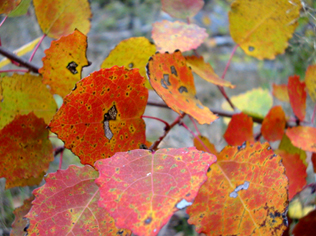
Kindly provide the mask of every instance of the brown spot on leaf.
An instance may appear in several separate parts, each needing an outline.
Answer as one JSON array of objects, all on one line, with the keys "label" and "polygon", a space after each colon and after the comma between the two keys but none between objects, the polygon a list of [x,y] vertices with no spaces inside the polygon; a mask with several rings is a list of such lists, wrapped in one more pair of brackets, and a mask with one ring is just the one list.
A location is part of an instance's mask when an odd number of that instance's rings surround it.
[{"label": "brown spot on leaf", "polygon": [[178,90],[180,93],[186,92],[187,94],[188,90],[185,86],[180,86]]},{"label": "brown spot on leaf", "polygon": [[77,74],[78,72],[76,69],[76,67],[79,65],[75,62],[73,61],[69,63],[66,68],[73,74]]}]

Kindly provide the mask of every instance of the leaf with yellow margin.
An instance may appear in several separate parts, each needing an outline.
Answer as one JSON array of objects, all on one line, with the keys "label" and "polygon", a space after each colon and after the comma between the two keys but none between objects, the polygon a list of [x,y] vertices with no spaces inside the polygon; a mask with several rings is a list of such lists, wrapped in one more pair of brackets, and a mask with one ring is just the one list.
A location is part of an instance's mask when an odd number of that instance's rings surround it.
[{"label": "leaf with yellow margin", "polygon": [[90,19],[92,15],[91,12],[89,2],[88,0],[67,1],[61,0],[33,0],[34,7],[36,16],[39,24],[44,34],[48,35],[49,37],[57,39],[59,37],[67,35],[71,33],[76,29],[80,30],[83,34],[87,34],[90,29]]},{"label": "leaf with yellow margin", "polygon": [[309,94],[313,101],[314,102],[316,102],[316,63],[315,65],[311,65],[307,68],[305,78],[305,83]]},{"label": "leaf with yellow margin", "polygon": [[[146,65],[150,57],[155,54],[156,50],[156,46],[152,43],[145,37],[133,37],[122,41],[111,51],[109,55],[102,63],[101,68],[110,68],[115,65],[120,66],[124,66],[130,69],[134,68],[138,68],[141,76],[147,79],[146,73]],[[148,80],[146,80],[145,86],[150,89],[152,88]]]},{"label": "leaf with yellow margin", "polygon": [[294,154],[299,154],[300,156],[300,158],[307,167],[306,154],[306,152],[299,148],[293,145],[291,141],[287,135],[285,134],[284,134],[282,139],[280,143],[278,148],[279,150],[283,150],[287,152],[287,153]]},{"label": "leaf with yellow margin", "polygon": [[233,39],[244,50],[246,54],[253,56],[259,59],[274,59],[277,54],[283,53],[288,45],[288,41],[291,37],[298,24],[297,19],[299,18],[301,5],[300,0],[268,0],[264,1],[260,0],[237,0],[232,3],[230,12],[229,13],[230,32]]}]

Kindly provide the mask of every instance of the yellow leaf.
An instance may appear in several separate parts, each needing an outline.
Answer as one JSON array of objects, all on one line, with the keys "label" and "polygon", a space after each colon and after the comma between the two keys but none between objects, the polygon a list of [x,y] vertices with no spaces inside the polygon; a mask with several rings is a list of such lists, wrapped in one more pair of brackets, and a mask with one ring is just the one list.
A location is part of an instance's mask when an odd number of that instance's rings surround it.
[{"label": "yellow leaf", "polygon": [[310,65],[307,69],[305,77],[305,81],[308,92],[314,102],[316,102],[316,64],[314,65]]}]

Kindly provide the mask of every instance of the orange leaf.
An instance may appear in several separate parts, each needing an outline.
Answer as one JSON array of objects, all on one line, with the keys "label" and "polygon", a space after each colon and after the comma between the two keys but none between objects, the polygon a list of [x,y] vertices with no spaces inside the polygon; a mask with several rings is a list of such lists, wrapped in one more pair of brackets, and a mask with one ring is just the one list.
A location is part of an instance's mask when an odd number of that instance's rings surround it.
[{"label": "orange leaf", "polygon": [[30,220],[30,226],[27,231],[29,236],[42,235],[105,235],[113,236],[120,235],[126,236],[132,234],[128,230],[124,230],[116,228],[113,218],[98,205],[98,202],[100,194],[98,186],[94,182],[98,176],[98,172],[88,165],[81,167],[72,165],[65,170],[59,170],[55,173],[51,173],[45,178],[46,184],[39,188],[34,190],[33,193],[36,197],[32,204],[31,211],[25,217]]},{"label": "orange leaf", "polygon": [[307,96],[305,88],[306,87],[305,82],[300,82],[299,76],[295,75],[294,76],[290,76],[288,82],[288,90],[290,102],[292,108],[295,115],[302,121],[304,120],[306,112],[306,96]]},{"label": "orange leaf", "polygon": [[131,229],[134,234],[156,236],[164,224],[168,222],[173,213],[178,210],[176,206],[180,201],[192,202],[197,194],[198,190],[206,178],[205,174],[210,165],[217,160],[214,155],[198,151],[193,147],[189,148],[169,149],[161,149],[153,153],[148,150],[134,150],[124,153],[116,153],[112,158],[97,161],[96,166],[100,174],[96,181],[100,188],[100,196],[99,205],[103,207],[116,221],[117,228],[118,227]]},{"label": "orange leaf", "polygon": [[286,172],[286,176],[288,177],[289,181],[289,200],[293,200],[292,199],[296,193],[300,192],[306,184],[306,179],[307,175],[306,171],[306,167],[305,165],[300,158],[299,154],[291,154],[285,151],[281,150],[275,150],[275,153],[281,156],[282,158],[282,164],[284,165]]},{"label": "orange leaf", "polygon": [[43,63],[43,67],[39,71],[43,76],[43,83],[49,85],[51,89],[51,94],[58,94],[63,97],[70,93],[74,87],[76,82],[77,82],[81,79],[81,75],[82,67],[87,66],[88,62],[86,57],[87,41],[87,37],[79,31],[75,30],[72,34],[62,37],[58,40],[52,42],[50,48],[45,51],[46,56],[42,59]]},{"label": "orange leaf", "polygon": [[297,19],[299,18],[301,5],[300,0],[294,0],[290,1],[286,0],[278,0],[270,1],[254,0],[250,1],[246,0],[237,0],[232,3],[230,12],[229,13],[229,20],[230,32],[233,39],[246,53],[259,59],[274,59],[277,54],[283,53],[288,45],[287,41],[291,38],[294,31],[298,24]]},{"label": "orange leaf", "polygon": [[238,113],[240,114],[235,114],[233,115],[231,120],[224,135],[224,137],[226,141],[229,145],[235,146],[240,145],[244,142],[247,141],[253,142],[254,141],[253,134],[253,122],[252,118],[243,113]]},{"label": "orange leaf", "polygon": [[33,0],[34,7],[36,16],[39,24],[44,34],[47,34],[49,37],[57,39],[59,37],[67,35],[71,33],[76,29],[81,30],[79,31],[86,35],[90,29],[90,19],[92,16],[89,3],[87,0],[68,1],[60,0]]},{"label": "orange leaf", "polygon": [[312,127],[300,126],[296,127],[295,127],[287,129],[286,134],[290,139],[293,145],[303,150],[312,152],[316,152],[316,128]]},{"label": "orange leaf", "polygon": [[203,43],[204,39],[208,36],[205,29],[201,28],[194,24],[187,24],[183,22],[176,21],[172,22],[165,20],[161,22],[157,22],[153,24],[152,37],[155,42],[158,51],[162,53],[167,51],[172,52],[177,49],[183,51],[188,51],[192,49],[195,49]]},{"label": "orange leaf", "polygon": [[148,90],[144,87],[145,79],[138,73],[138,69],[129,70],[123,67],[115,66],[109,69],[102,69],[91,74],[77,83],[75,88],[70,94],[65,97],[63,104],[49,125],[52,132],[56,133],[60,139],[65,142],[65,147],[71,149],[80,159],[82,164],[88,164],[93,165],[96,160],[110,157],[115,153],[119,151],[125,151],[138,148],[146,142],[145,135],[145,123],[141,117],[145,109],[148,96]]},{"label": "orange leaf", "polygon": [[186,61],[180,51],[176,51],[172,54],[166,53],[162,54],[158,53],[153,56],[149,61],[147,65],[147,69],[148,77],[153,88],[157,93],[165,101],[168,106],[178,113],[185,112],[193,117],[201,124],[210,123],[217,119],[217,116],[212,113],[208,108],[202,105],[200,101],[196,97],[196,92],[194,84],[194,79],[191,71],[186,64]]},{"label": "orange leaf", "polygon": [[212,143],[205,137],[201,135],[199,135],[197,139],[196,136],[193,141],[194,142],[194,146],[198,149],[197,150],[205,151],[209,153],[214,154],[216,157],[218,154],[218,153],[213,143]]},{"label": "orange leaf", "polygon": [[316,102],[316,63],[315,65],[311,65],[307,68],[305,78],[306,87],[307,87],[309,94],[314,102]]},{"label": "orange leaf", "polygon": [[200,76],[202,78],[207,81],[216,85],[229,87],[231,88],[235,88],[234,84],[233,86],[229,81],[226,81],[220,78],[214,71],[212,67],[209,63],[204,62],[204,60],[202,56],[201,57],[193,56],[186,56],[187,65],[191,67],[193,71],[194,72]]},{"label": "orange leaf", "polygon": [[294,154],[299,154],[300,156],[300,158],[307,167],[306,156],[306,152],[299,148],[294,146],[291,141],[286,134],[284,134],[282,139],[279,145],[278,149],[286,151],[287,153]]},{"label": "orange leaf", "polygon": [[271,108],[269,112],[264,119],[261,128],[261,132],[264,138],[268,141],[272,141],[281,140],[283,136],[285,127],[286,127],[286,123],[285,114],[281,106],[276,106],[272,108]]},{"label": "orange leaf", "polygon": [[186,18],[195,16],[202,8],[204,4],[204,0],[171,0],[173,1],[167,0],[162,0],[161,2],[162,6],[162,10],[166,12],[171,16],[177,18],[181,18],[186,19]]},{"label": "orange leaf", "polygon": [[8,14],[13,10],[20,4],[21,0],[1,0],[0,5],[0,14]]},{"label": "orange leaf", "polygon": [[284,174],[285,170],[282,164],[280,156],[274,154],[268,143],[262,144],[257,142],[254,145],[244,144],[238,147],[226,146],[218,156],[217,162],[211,166],[211,171],[207,172],[208,179],[202,186],[192,205],[188,207],[187,212],[190,217],[188,222],[195,225],[197,232],[202,232],[209,235],[281,235],[286,228],[286,216],[288,200],[287,191],[288,180]]},{"label": "orange leaf", "polygon": [[30,184],[39,184],[43,176],[43,172],[47,171],[50,162],[53,161],[53,151],[51,143],[48,137],[48,130],[46,129],[46,125],[43,119],[37,118],[33,113],[26,115],[17,115],[14,120],[3,128],[0,132],[0,140],[1,144],[0,149],[0,166],[1,172],[0,177],[6,177],[6,188],[10,188],[18,186],[24,186]]},{"label": "orange leaf", "polygon": [[288,91],[288,86],[285,84],[278,85],[274,83],[272,85],[273,88],[272,92],[273,96],[277,98],[279,100],[284,102],[288,102],[290,101]]},{"label": "orange leaf", "polygon": [[296,224],[293,230],[293,234],[296,236],[308,236],[315,235],[316,231],[315,232],[316,216],[316,210],[313,210],[307,215],[303,218],[299,220],[298,224]]}]

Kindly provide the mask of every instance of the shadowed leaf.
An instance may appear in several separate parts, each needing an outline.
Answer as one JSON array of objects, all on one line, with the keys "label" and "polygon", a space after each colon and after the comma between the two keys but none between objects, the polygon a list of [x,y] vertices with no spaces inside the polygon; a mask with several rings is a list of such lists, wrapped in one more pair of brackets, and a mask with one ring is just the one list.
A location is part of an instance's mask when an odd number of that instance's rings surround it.
[{"label": "shadowed leaf", "polygon": [[264,119],[261,128],[261,132],[264,138],[268,141],[274,141],[281,140],[284,134],[284,130],[286,126],[286,121],[285,114],[281,106],[276,106],[272,108],[271,108],[269,112]]},{"label": "shadowed leaf", "polygon": [[189,18],[195,16],[202,8],[204,4],[204,0],[171,0],[173,1],[167,0],[162,0],[161,2],[162,6],[162,10],[169,14],[171,16],[177,18],[181,18],[185,19],[189,17]]},{"label": "shadowed leaf", "polygon": [[306,91],[306,87],[305,82],[300,82],[299,76],[294,75],[296,76],[290,76],[288,82],[288,90],[290,102],[292,108],[295,115],[302,121],[304,120],[306,112],[306,95],[307,97]]},{"label": "shadowed leaf", "polygon": [[307,215],[303,218],[299,220],[298,224],[296,225],[295,226],[293,230],[293,234],[295,234],[295,236],[310,236],[315,234],[316,232],[315,228],[316,220],[316,210],[313,210]]}]

